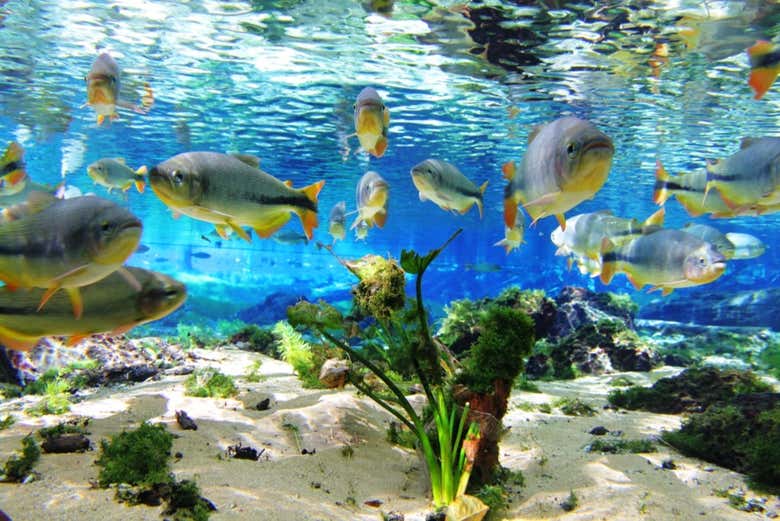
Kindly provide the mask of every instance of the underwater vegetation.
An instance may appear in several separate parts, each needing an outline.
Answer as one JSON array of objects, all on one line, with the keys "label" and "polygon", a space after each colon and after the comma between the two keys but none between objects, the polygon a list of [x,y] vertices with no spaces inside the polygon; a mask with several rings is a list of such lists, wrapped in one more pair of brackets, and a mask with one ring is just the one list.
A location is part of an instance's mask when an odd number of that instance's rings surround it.
[{"label": "underwater vegetation", "polygon": [[22,446],[21,455],[12,455],[6,462],[3,468],[2,481],[11,482],[24,482],[32,473],[32,468],[40,458],[41,451],[38,443],[30,433],[22,439]]},{"label": "underwater vegetation", "polygon": [[630,409],[640,409],[661,413],[691,413],[679,430],[664,433],[663,439],[681,452],[746,474],[758,484],[776,487],[780,480],[780,393],[775,393],[772,386],[760,380],[754,373],[705,367],[688,369],[674,377],[661,379],[650,388],[634,387],[609,393],[609,401],[614,405]]},{"label": "underwater vegetation", "polygon": [[[167,503],[162,515],[172,515],[175,521],[205,521],[214,509],[213,505],[200,495],[199,488],[195,482],[190,480],[177,481],[171,472],[170,463],[173,436],[164,425],[153,425],[145,422],[136,429],[113,435],[110,440],[101,440],[99,456],[95,463],[100,467],[98,482],[102,488],[117,484],[117,497],[132,504],[142,503],[159,505],[164,499]],[[130,490],[126,489],[127,484],[136,488]]]},{"label": "underwater vegetation", "polygon": [[238,394],[238,390],[232,377],[225,375],[215,368],[203,368],[197,370],[185,380],[185,394],[191,396],[203,398],[226,398],[234,396]]}]

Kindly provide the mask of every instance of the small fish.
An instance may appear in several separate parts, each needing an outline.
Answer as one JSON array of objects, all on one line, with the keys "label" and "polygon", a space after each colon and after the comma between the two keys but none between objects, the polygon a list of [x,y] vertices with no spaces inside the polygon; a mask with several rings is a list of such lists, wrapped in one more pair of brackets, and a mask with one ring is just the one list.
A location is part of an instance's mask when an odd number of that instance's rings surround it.
[{"label": "small fish", "polygon": [[411,169],[412,180],[419,193],[420,201],[430,200],[444,210],[450,210],[465,214],[476,203],[481,219],[483,212],[483,195],[487,186],[487,180],[479,188],[453,165],[445,161],[434,159],[427,159]]},{"label": "small fish", "polygon": [[129,109],[142,114],[147,113],[154,100],[151,88],[146,84],[141,106],[119,99],[120,85],[120,70],[115,60],[107,53],[101,53],[94,61],[89,72],[85,78],[87,89],[87,101],[85,105],[91,106],[97,114],[97,124],[101,125],[107,116],[112,120],[119,118],[116,110],[117,106]]},{"label": "small fish", "polygon": [[515,218],[515,224],[511,227],[505,227],[505,238],[493,244],[496,246],[501,246],[505,248],[507,256],[512,250],[517,248],[524,243],[524,238],[526,223],[526,219],[524,213],[521,211],[517,211]]},{"label": "small fish", "polygon": [[765,252],[766,246],[761,240],[749,234],[728,232],[725,235],[728,241],[733,245],[734,249],[732,255],[732,259],[749,259],[761,256]]},{"label": "small fish", "polygon": [[136,250],[135,253],[141,254],[146,252],[150,250],[150,247],[144,244],[140,244]]},{"label": "small fish", "polygon": [[40,310],[61,287],[71,298],[74,316],[79,317],[83,307],[78,287],[95,282],[117,270],[138,247],[142,229],[141,221],[130,212],[110,201],[93,196],[87,196],[68,199],[57,199],[43,192],[33,192],[25,204],[3,210],[7,221],[0,223],[0,279],[10,288],[46,288],[39,305]]},{"label": "small fish", "polygon": [[250,226],[261,238],[268,238],[285,225],[289,221],[291,212],[296,213],[301,220],[307,239],[312,237],[314,228],[318,227],[317,210],[318,195],[325,181],[320,181],[300,189],[296,189],[235,156],[210,152],[187,152],[173,157],[157,165],[150,171],[149,178],[152,189],[159,198],[177,214],[181,213],[200,220],[213,223],[219,235],[226,240],[229,229],[248,242],[252,239],[242,226]]},{"label": "small fish", "polygon": [[625,273],[632,285],[638,290],[648,283],[654,287],[650,290],[660,289],[665,297],[676,288],[696,286],[712,282],[723,274],[726,266],[726,258],[711,244],[683,231],[668,229],[657,229],[619,246],[614,245],[609,238],[602,239],[601,256],[601,281],[608,285],[617,272]]},{"label": "small fish", "polygon": [[138,325],[162,318],[177,309],[186,299],[186,290],[184,285],[165,275],[134,267],[126,267],[127,272],[138,284],[130,284],[125,276],[117,272],[111,274],[97,282],[82,287],[83,313],[79,319],[74,318],[68,298],[61,294],[54,295],[44,310],[38,310],[38,302],[43,298],[44,289],[12,292],[8,287],[0,288],[0,344],[15,350],[27,351],[33,348],[42,337],[56,335],[69,336],[69,346],[88,336],[99,333],[122,334]]},{"label": "small fish", "polygon": [[146,166],[141,166],[135,171],[128,167],[123,158],[105,158],[97,161],[88,166],[87,172],[94,182],[107,188],[109,193],[115,188],[121,189],[124,193],[134,184],[139,193],[143,193],[146,185],[145,175],[147,174],[147,170]]},{"label": "small fish", "polygon": [[754,91],[754,99],[761,99],[773,84],[780,72],[780,50],[775,47],[772,43],[764,40],[759,40],[754,45],[747,49],[748,57],[751,68],[748,83]]},{"label": "small fish", "polygon": [[189,255],[192,257],[202,259],[206,259],[211,258],[211,255],[205,252],[196,252]]},{"label": "small fish", "polygon": [[377,158],[382,157],[386,150],[388,145],[387,133],[388,133],[390,113],[376,90],[370,87],[366,87],[358,95],[354,108],[354,123],[357,135],[361,148]]},{"label": "small fish", "polygon": [[535,128],[528,137],[528,146],[518,169],[513,162],[506,163],[502,170],[509,183],[505,189],[504,208],[504,222],[507,227],[514,225],[518,202],[522,204],[533,220],[532,224],[546,216],[555,215],[560,226],[565,229],[564,213],[583,201],[592,198],[606,181],[611,165],[614,149],[612,140],[588,121],[572,117],[565,117]]},{"label": "small fish", "polygon": [[357,240],[365,241],[370,227],[366,222],[362,221],[355,226],[355,235]]},{"label": "small fish", "polygon": [[369,229],[375,225],[381,228],[384,226],[387,218],[387,209],[389,198],[389,184],[376,172],[372,171],[368,171],[361,178],[356,188],[356,196],[358,218],[351,224],[351,229],[355,229],[359,224],[364,223]]},{"label": "small fish", "polygon": [[716,228],[708,225],[695,223],[687,223],[681,230],[713,245],[727,260],[733,258],[735,253],[735,247],[729,240],[726,235]]},{"label": "small fish", "polygon": [[331,208],[329,219],[329,233],[333,238],[334,242],[340,240],[344,240],[346,233],[346,205],[345,201],[340,201]]},{"label": "small fish", "polygon": [[482,263],[466,263],[464,266],[467,271],[473,271],[481,273],[487,273],[501,271],[501,267],[497,264],[484,262]]},{"label": "small fish", "polygon": [[0,195],[0,208],[7,208],[24,203],[30,196],[34,192],[42,192],[58,198],[63,198],[64,189],[63,185],[53,186],[34,182],[28,178],[23,189],[21,191],[11,195]]},{"label": "small fish", "polygon": [[11,142],[0,159],[0,197],[10,196],[18,193],[25,189],[28,178],[23,159],[24,151],[22,147],[16,142]]},{"label": "small fish", "polygon": [[280,244],[292,245],[297,244],[306,244],[310,241],[305,235],[297,232],[291,231],[276,233],[272,238],[274,241]]},{"label": "small fish", "polygon": [[712,188],[717,188],[722,199],[734,214],[754,210],[759,214],[766,214],[780,211],[780,138],[774,137],[744,138],[739,151],[729,157],[711,162],[706,166],[707,176],[705,197]]}]

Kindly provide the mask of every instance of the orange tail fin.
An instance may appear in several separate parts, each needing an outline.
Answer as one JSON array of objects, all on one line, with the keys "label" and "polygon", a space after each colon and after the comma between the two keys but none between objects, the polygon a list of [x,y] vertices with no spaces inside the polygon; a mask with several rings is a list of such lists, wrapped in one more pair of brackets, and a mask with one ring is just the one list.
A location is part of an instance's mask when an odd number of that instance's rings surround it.
[{"label": "orange tail fin", "polygon": [[761,99],[773,84],[780,71],[780,65],[770,63],[762,64],[762,59],[774,51],[773,45],[769,41],[759,40],[754,45],[747,49],[748,54],[751,65],[751,72],[749,78],[748,83],[754,91],[754,99]]},{"label": "orange tail fin", "polygon": [[510,228],[514,227],[517,215],[518,209],[517,203],[515,201],[513,197],[508,197],[504,199],[504,222],[506,227]]},{"label": "orange tail fin", "polygon": [[606,285],[610,283],[616,272],[616,261],[613,259],[609,259],[614,250],[614,244],[606,237],[602,239],[601,248],[601,261],[602,267],[600,277],[602,283]]},{"label": "orange tail fin", "polygon": [[301,190],[314,205],[316,210],[299,209],[297,213],[301,219],[306,237],[311,240],[313,236],[313,229],[318,226],[318,221],[316,208],[318,200],[318,196],[325,183],[325,179],[303,188]]},{"label": "orange tail fin", "polygon": [[664,205],[669,196],[667,188],[667,181],[669,180],[669,176],[662,164],[660,160],[657,160],[655,175],[656,179],[653,196],[653,202],[658,205]]}]

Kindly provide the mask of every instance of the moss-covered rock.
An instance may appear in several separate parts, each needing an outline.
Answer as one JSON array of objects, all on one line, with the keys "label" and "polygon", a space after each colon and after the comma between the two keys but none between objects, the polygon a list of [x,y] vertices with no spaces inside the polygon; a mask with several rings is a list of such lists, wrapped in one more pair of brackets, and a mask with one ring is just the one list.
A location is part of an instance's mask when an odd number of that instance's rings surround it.
[{"label": "moss-covered rock", "polygon": [[737,395],[772,391],[772,387],[762,381],[752,372],[719,369],[710,367],[688,369],[676,376],[661,379],[650,388],[637,387],[611,392],[608,398],[613,405],[628,409],[642,409],[652,412],[674,414],[685,412],[700,412],[714,404],[731,402]]},{"label": "moss-covered rock", "polygon": [[780,482],[780,394],[776,393],[745,394],[726,404],[713,405],[703,413],[691,415],[678,431],[671,432],[664,434],[664,440],[685,454],[703,459],[746,474],[758,483],[776,487]]},{"label": "moss-covered rock", "polygon": [[358,260],[347,263],[347,267],[361,280],[353,289],[355,306],[363,312],[380,320],[389,320],[393,312],[403,308],[406,302],[405,287],[406,283],[404,270],[400,267],[396,260],[375,255],[367,255]]}]

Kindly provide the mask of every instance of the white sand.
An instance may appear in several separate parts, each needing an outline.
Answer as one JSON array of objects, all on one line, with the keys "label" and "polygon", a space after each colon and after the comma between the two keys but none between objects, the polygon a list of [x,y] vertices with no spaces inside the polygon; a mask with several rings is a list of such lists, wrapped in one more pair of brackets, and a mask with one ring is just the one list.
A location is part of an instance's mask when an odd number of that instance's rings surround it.
[{"label": "white sand", "polygon": [[[89,416],[92,444],[112,433],[137,426],[141,421],[165,422],[176,435],[173,451],[184,455],[172,465],[178,478],[195,478],[204,493],[219,509],[212,520],[259,520],[332,521],[381,519],[380,511],[399,510],[411,521],[422,521],[429,505],[422,463],[414,452],[390,446],[384,439],[390,415],[351,389],[337,391],[303,390],[287,364],[238,350],[198,351],[203,358],[198,364],[218,366],[223,372],[242,377],[255,360],[262,359],[263,382],[249,383],[239,377],[241,393],[236,399],[220,400],[184,397],[181,377],[168,377],[160,381],[98,391],[73,407],[73,412],[63,417],[29,418],[20,411],[35,398],[13,400],[0,404],[0,418],[11,412],[17,417],[17,424],[0,433],[0,461],[19,448],[24,434],[77,415]],[[611,376],[541,385],[546,394],[515,393],[505,423],[510,428],[501,445],[501,464],[524,473],[526,486],[517,492],[504,519],[523,520],[738,520],[761,519],[760,515],[737,511],[712,491],[745,486],[741,475],[676,454],[670,449],[647,455],[602,455],[583,452],[583,447],[595,438],[587,432],[596,425],[623,431],[627,440],[642,437],[679,426],[678,416],[602,411]],[[115,501],[113,490],[93,489],[89,483],[99,475],[94,462],[97,450],[83,454],[43,455],[36,469],[42,478],[26,485],[0,484],[0,506],[14,521],[67,520],[81,521],[160,520],[160,508],[141,506],[129,507]],[[597,417],[577,418],[519,410],[517,403],[550,401],[559,396],[578,396],[601,410]],[[225,458],[226,447],[239,442],[265,451],[259,462]],[[173,414],[182,408],[198,423],[198,431],[181,431]],[[559,505],[574,490],[580,504],[573,512],[564,512]],[[258,412],[253,406],[264,397],[271,397],[271,410]],[[677,470],[661,470],[660,463],[670,456],[677,465]],[[380,508],[364,505],[367,500],[382,500]],[[283,424],[296,424],[300,439],[289,429]],[[312,455],[300,455],[300,448],[317,451]],[[770,507],[780,508],[777,498],[770,498]],[[351,456],[345,456],[345,446],[352,449]]]}]

